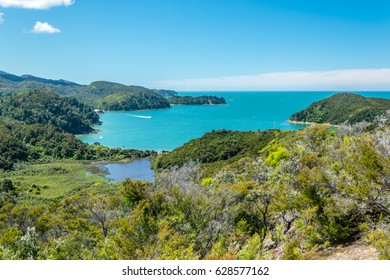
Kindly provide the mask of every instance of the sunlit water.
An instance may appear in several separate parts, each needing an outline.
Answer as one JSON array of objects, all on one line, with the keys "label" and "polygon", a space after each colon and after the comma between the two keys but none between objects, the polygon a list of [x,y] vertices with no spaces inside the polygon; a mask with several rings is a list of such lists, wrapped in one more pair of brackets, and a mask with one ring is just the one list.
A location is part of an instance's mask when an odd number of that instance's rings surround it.
[{"label": "sunlit water", "polygon": [[124,181],[127,177],[133,180],[137,180],[148,181],[152,182],[155,180],[154,176],[154,172],[151,168],[149,160],[145,159],[138,159],[140,160],[135,160],[129,163],[123,163],[105,164],[98,167],[107,173],[106,178],[110,180],[110,182],[117,182]]},{"label": "sunlit water", "polygon": [[[172,150],[194,138],[200,137],[205,133],[214,129],[247,130],[262,130],[276,128],[284,130],[290,129],[295,130],[301,128],[301,126],[290,124],[287,121],[292,114],[305,108],[313,102],[330,96],[336,92],[181,92],[180,95],[190,95],[194,96],[205,95],[213,95],[225,97],[227,105],[207,106],[174,106],[170,109],[123,112],[107,112],[99,117],[104,124],[95,128],[100,129],[100,133],[78,137],[83,141],[89,143],[97,142],[108,147],[116,147],[146,150]],[[362,95],[375,97],[390,98],[390,92],[363,92]]]}]

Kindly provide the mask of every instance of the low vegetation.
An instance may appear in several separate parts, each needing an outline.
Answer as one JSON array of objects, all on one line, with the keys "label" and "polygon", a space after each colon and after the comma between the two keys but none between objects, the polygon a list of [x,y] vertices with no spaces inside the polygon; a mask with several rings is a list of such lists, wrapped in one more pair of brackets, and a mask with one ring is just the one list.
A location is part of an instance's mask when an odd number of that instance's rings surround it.
[{"label": "low vegetation", "polygon": [[48,160],[44,163],[28,164],[20,164],[17,168],[12,171],[2,173],[3,180],[10,181],[14,187],[20,194],[21,201],[27,204],[32,205],[41,204],[41,203],[63,198],[84,189],[91,187],[106,186],[107,180],[103,177],[89,172],[90,167],[93,166],[90,162],[86,162],[74,160]]},{"label": "low vegetation", "polygon": [[[379,258],[389,259],[390,175],[390,115],[376,119],[374,126],[342,126],[335,130],[323,125],[313,126],[292,133],[269,132],[272,140],[265,143],[257,155],[240,157],[223,167],[213,175],[205,175],[199,164],[190,161],[180,166],[168,168],[160,172],[156,183],[150,183],[126,180],[109,193],[102,192],[102,186],[93,184],[76,192],[67,191],[65,196],[52,200],[43,186],[55,189],[55,179],[51,184],[29,177],[7,176],[1,182],[0,215],[0,257],[4,259],[320,259],[327,255],[328,248],[359,240],[376,248]],[[49,200],[44,204],[27,204],[21,199],[27,195],[44,196]],[[51,165],[53,176],[62,176],[69,168]],[[217,131],[207,136],[221,137]],[[224,132],[230,138],[234,132]]]}]

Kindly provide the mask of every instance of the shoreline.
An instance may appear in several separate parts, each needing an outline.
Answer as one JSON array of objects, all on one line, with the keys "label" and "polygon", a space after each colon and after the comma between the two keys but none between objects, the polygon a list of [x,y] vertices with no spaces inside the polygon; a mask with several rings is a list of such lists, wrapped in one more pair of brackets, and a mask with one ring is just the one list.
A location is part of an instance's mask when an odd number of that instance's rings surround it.
[{"label": "shoreline", "polygon": [[286,121],[291,124],[302,125],[324,125],[336,127],[338,127],[341,125],[337,125],[329,123],[320,123],[312,122],[298,121],[294,121],[289,119],[289,120]]},{"label": "shoreline", "polygon": [[227,103],[219,104],[177,104],[173,103],[169,105],[174,106],[220,106],[227,105]]},{"label": "shoreline", "polygon": [[[96,129],[92,129],[94,130],[89,133],[83,134],[74,134],[75,137],[83,136],[94,135],[92,134],[97,134],[103,130]],[[102,124],[97,124],[100,125]]]}]

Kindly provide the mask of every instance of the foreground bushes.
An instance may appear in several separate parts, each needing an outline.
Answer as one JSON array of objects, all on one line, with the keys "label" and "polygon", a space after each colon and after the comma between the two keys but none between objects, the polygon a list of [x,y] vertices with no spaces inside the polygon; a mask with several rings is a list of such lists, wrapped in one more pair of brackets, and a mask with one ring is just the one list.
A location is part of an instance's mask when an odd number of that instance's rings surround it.
[{"label": "foreground bushes", "polygon": [[32,207],[18,202],[18,195],[8,182],[2,182],[0,210],[0,257],[4,259],[224,259],[305,259],[320,258],[327,247],[362,239],[376,247],[380,258],[389,259],[390,160],[388,142],[390,130],[387,125],[377,124],[374,130],[359,130],[349,127],[332,130],[325,126],[313,126],[297,132],[277,135],[259,151],[257,156],[243,157],[227,165],[214,175],[205,176],[199,164],[187,163],[181,166],[161,171],[155,183],[141,182],[126,180],[115,195],[102,194],[98,189],[91,188],[58,201]]}]

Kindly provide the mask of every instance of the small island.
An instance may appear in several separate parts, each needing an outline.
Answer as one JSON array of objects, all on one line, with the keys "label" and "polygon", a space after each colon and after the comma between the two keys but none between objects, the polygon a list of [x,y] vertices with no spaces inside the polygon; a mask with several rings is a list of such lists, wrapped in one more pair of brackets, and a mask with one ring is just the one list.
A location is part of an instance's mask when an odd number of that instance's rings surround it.
[{"label": "small island", "polygon": [[302,124],[311,124],[318,123],[322,124],[339,125],[345,123],[353,124],[361,122],[372,122],[377,116],[382,115],[388,110],[390,110],[390,100],[381,98],[369,98],[353,93],[341,92],[323,100],[311,104],[305,109],[294,114],[290,118],[288,122]]},{"label": "small island", "polygon": [[199,96],[195,97],[189,96],[171,96],[167,98],[168,102],[173,105],[221,105],[226,104],[226,100],[222,97],[212,96]]}]

